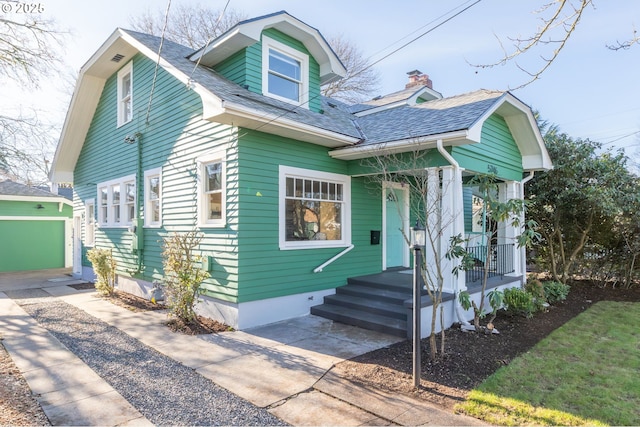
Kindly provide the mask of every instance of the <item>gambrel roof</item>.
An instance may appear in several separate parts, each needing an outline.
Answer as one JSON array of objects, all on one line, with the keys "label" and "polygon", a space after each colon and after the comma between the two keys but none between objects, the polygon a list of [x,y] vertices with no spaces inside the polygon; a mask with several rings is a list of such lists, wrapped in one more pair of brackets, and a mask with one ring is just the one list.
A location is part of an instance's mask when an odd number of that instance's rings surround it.
[{"label": "gambrel roof", "polygon": [[[422,141],[428,146],[439,139],[446,145],[459,145],[480,142],[480,130],[484,121],[495,112],[504,117],[522,153],[524,170],[542,170],[551,168],[550,160],[530,108],[508,92],[480,91],[454,97],[438,99],[441,95],[429,88],[419,86],[353,106],[323,98],[322,111],[316,112],[253,92],[229,80],[209,67],[225,57],[220,51],[254,42],[264,28],[275,28],[302,40],[307,48],[319,61],[323,81],[329,81],[344,74],[344,67],[318,31],[283,11],[242,22],[212,42],[207,48],[196,51],[165,39],[158,65],[200,96],[203,106],[203,119],[260,131],[329,147],[331,156],[348,160],[366,157],[374,146],[384,144],[400,149],[411,141]],[[105,83],[122,65],[112,60],[117,54],[129,59],[139,53],[156,62],[161,42],[159,37],[118,28],[82,68],[65,121],[51,172],[53,182],[72,182],[74,169]]]}]

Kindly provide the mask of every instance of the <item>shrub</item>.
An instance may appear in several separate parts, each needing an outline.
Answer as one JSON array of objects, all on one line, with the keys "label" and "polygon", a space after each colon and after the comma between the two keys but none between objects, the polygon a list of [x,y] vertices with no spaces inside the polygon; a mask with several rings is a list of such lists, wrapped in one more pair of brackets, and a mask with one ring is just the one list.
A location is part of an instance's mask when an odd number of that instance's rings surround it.
[{"label": "shrub", "polygon": [[99,293],[106,295],[110,295],[114,293],[116,270],[116,263],[112,255],[111,249],[103,249],[93,248],[87,252],[87,257],[92,264],[97,279],[95,286]]},{"label": "shrub", "polygon": [[535,311],[540,311],[543,309],[546,299],[543,283],[540,280],[534,279],[526,281],[524,288],[524,290],[533,296],[533,302],[535,307]]},{"label": "shrub", "polygon": [[513,287],[504,290],[504,302],[507,313],[514,315],[522,315],[528,318],[530,318],[536,310],[536,305],[534,302],[534,298],[532,294],[520,288]]},{"label": "shrub", "polygon": [[570,286],[560,282],[554,281],[548,281],[543,284],[546,299],[549,304],[555,304],[566,299],[570,289]]},{"label": "shrub", "polygon": [[197,232],[191,231],[183,234],[175,233],[163,239],[163,265],[165,277],[163,285],[165,289],[166,302],[171,314],[188,323],[194,322],[196,316],[194,308],[199,295],[199,286],[210,274],[200,268],[201,258],[194,253],[202,238]]}]

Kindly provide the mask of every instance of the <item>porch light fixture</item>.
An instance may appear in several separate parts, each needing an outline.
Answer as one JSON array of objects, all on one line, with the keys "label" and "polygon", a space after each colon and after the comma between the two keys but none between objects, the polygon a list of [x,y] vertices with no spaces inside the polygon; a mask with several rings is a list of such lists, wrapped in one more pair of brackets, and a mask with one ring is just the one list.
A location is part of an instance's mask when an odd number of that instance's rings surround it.
[{"label": "porch light fixture", "polygon": [[426,229],[420,223],[418,219],[415,226],[411,230],[411,247],[414,249],[423,249],[426,244]]},{"label": "porch light fixture", "polygon": [[38,209],[44,209],[44,206],[41,204],[37,204],[35,208]]}]

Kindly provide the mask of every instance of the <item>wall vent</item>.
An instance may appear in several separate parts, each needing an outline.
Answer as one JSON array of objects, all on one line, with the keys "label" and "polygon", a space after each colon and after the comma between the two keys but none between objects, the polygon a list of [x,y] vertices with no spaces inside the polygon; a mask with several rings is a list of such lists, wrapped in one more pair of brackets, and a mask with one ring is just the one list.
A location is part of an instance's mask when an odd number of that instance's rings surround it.
[{"label": "wall vent", "polygon": [[124,55],[119,54],[115,54],[111,59],[111,61],[118,63],[119,62],[124,58]]}]

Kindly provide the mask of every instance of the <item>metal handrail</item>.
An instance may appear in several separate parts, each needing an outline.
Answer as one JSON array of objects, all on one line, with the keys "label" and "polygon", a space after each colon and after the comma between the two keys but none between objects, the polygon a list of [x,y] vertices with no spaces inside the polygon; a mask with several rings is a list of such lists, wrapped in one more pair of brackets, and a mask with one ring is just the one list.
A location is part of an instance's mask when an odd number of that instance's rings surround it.
[{"label": "metal handrail", "polygon": [[351,244],[341,252],[336,255],[319,266],[312,271],[315,273],[322,272],[324,267],[332,263],[336,260],[350,251],[354,248],[354,244]]},{"label": "metal handrail", "polygon": [[485,269],[485,263],[488,258],[489,266],[489,273],[493,276],[502,276],[515,271],[514,262],[514,244],[502,244],[498,245],[490,245],[491,252],[487,258],[487,246],[483,245],[468,247],[465,249],[473,258],[475,263],[471,268],[467,269],[467,277],[470,282],[474,282],[482,279]]}]

